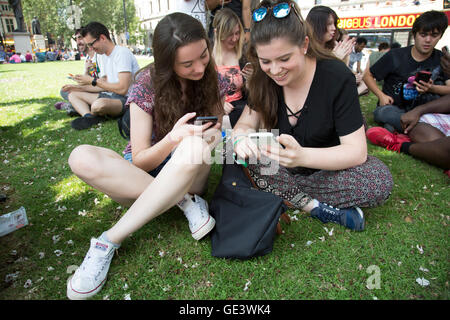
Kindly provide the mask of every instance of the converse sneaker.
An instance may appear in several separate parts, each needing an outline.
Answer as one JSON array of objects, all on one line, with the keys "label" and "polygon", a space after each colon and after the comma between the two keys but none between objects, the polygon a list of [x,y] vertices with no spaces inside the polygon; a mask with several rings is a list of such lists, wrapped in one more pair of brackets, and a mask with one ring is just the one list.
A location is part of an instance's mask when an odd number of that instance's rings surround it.
[{"label": "converse sneaker", "polygon": [[345,208],[343,209],[334,208],[331,206],[324,203],[319,202],[319,206],[314,208],[311,212],[311,216],[318,219],[324,223],[333,222],[344,226],[352,230],[359,231],[364,230],[364,216],[362,210],[358,207]]},{"label": "converse sneaker", "polygon": [[70,277],[67,282],[67,297],[72,300],[82,300],[87,299],[93,296],[101,290],[106,281],[108,270],[115,251],[113,245],[104,241],[92,237],[90,248],[85,257],[80,267],[76,271],[73,276]]},{"label": "converse sneaker", "polygon": [[410,138],[407,135],[394,133],[389,132],[387,129],[380,127],[372,127],[366,131],[366,136],[369,141],[374,144],[385,148],[389,150],[400,152],[401,145],[405,142],[411,142]]},{"label": "converse sneaker", "polygon": [[199,240],[209,233],[213,229],[215,225],[215,219],[209,215],[208,206],[207,202],[199,196],[195,195],[193,200],[190,195],[186,194],[183,200],[178,203],[178,206],[184,213],[189,222],[189,226],[192,236],[195,240]]}]

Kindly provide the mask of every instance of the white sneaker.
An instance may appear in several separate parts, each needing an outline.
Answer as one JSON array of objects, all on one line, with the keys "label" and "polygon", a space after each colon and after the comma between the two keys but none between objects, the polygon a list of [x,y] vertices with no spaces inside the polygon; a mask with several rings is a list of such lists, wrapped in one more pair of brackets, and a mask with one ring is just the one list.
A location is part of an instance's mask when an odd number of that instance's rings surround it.
[{"label": "white sneaker", "polygon": [[185,195],[184,199],[178,204],[179,208],[184,211],[184,213],[189,222],[189,226],[192,236],[195,240],[199,240],[209,233],[213,229],[215,225],[215,219],[209,215],[208,206],[207,202],[203,199],[197,195],[194,195],[194,202],[189,195]]},{"label": "white sneaker", "polygon": [[115,251],[112,244],[93,238],[92,237],[90,248],[85,257],[80,267],[76,270],[75,274],[70,277],[67,282],[67,297],[72,300],[82,300],[87,299],[93,296],[101,290],[106,281],[108,270]]}]

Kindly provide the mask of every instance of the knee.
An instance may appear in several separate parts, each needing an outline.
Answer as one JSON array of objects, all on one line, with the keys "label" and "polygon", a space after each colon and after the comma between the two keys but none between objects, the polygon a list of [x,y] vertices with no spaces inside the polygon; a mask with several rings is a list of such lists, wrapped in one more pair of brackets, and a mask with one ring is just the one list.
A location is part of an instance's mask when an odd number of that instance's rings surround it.
[{"label": "knee", "polygon": [[375,207],[380,205],[387,201],[391,193],[393,186],[393,179],[389,169],[382,161],[374,157],[369,156],[367,162],[362,166],[366,168],[362,174],[364,183],[360,186],[365,189],[364,193],[367,198],[367,207]]},{"label": "knee", "polygon": [[94,101],[91,106],[91,112],[95,114],[102,115],[106,114],[106,110],[108,105],[104,99],[98,99]]},{"label": "knee", "polygon": [[96,155],[96,147],[89,145],[80,145],[75,148],[71,153],[68,160],[68,163],[73,173],[84,180],[89,179],[95,178],[98,174],[99,168],[102,168],[98,163],[98,158]]},{"label": "knee", "polygon": [[203,163],[208,162],[205,160],[209,160],[211,152],[207,143],[201,137],[197,136],[187,136],[180,142],[175,152],[172,157],[172,160],[178,164],[183,164],[183,170],[186,170],[196,172]]}]

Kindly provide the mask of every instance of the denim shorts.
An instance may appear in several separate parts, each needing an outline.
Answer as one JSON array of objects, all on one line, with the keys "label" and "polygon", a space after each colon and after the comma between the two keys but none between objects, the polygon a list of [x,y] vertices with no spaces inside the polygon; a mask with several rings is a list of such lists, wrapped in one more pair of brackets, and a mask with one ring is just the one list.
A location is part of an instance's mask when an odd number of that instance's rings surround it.
[{"label": "denim shorts", "polygon": [[[165,158],[161,164],[160,164],[154,169],[148,172],[152,177],[156,177],[170,159],[171,158],[171,154],[169,154],[169,156]],[[125,154],[124,155],[124,159],[132,163],[132,153],[127,153]]]},{"label": "denim shorts", "polygon": [[100,92],[98,98],[116,99],[121,101],[122,105],[122,107],[124,107],[127,100],[127,96],[117,94],[113,92],[102,91],[104,92]]}]

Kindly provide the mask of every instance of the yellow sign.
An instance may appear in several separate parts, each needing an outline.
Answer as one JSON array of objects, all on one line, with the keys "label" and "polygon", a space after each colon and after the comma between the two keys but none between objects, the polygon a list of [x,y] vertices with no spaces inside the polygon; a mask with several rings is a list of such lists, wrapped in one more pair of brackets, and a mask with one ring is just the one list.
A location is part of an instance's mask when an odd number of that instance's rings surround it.
[{"label": "yellow sign", "polygon": [[342,29],[350,30],[361,29],[381,29],[404,28],[411,28],[416,18],[422,14],[420,13],[416,13],[412,14],[402,14],[394,15],[372,16],[341,18],[338,23],[338,27]]}]

